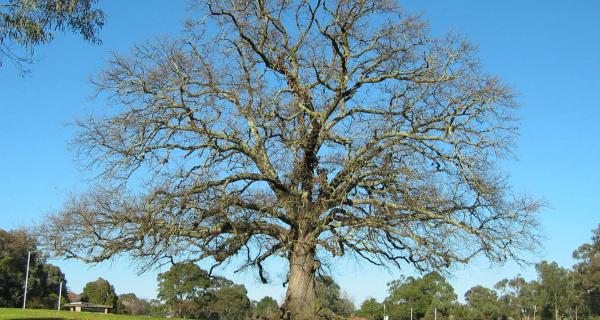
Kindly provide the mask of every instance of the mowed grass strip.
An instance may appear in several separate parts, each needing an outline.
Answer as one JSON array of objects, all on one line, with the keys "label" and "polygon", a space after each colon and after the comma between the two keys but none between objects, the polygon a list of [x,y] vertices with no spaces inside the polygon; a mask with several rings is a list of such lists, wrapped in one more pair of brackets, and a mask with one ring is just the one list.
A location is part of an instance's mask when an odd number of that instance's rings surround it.
[{"label": "mowed grass strip", "polygon": [[0,319],[3,320],[17,319],[24,320],[35,320],[39,319],[50,320],[129,320],[136,319],[151,320],[166,319],[164,318],[160,318],[144,316],[137,316],[121,315],[97,313],[85,312],[58,311],[54,310],[28,309],[25,310],[13,308],[0,308]]}]

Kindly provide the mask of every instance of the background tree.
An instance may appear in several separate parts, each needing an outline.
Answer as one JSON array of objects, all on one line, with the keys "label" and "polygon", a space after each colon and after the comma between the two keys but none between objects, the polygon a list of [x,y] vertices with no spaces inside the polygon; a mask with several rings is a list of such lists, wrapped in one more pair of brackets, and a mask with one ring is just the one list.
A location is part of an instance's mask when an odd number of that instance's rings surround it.
[{"label": "background tree", "polygon": [[114,310],[117,310],[117,305],[118,297],[112,284],[111,284],[106,280],[102,278],[99,278],[96,280],[88,283],[84,286],[83,291],[80,297],[81,301],[96,304],[107,305],[112,306]]},{"label": "background tree", "polygon": [[535,309],[540,309],[542,303],[540,295],[540,284],[536,281],[532,281],[528,282],[518,274],[514,279],[504,279],[500,281],[495,285],[495,289],[499,292],[499,298],[501,313],[502,316],[515,318],[532,317]]},{"label": "background tree", "polygon": [[210,299],[206,307],[207,311],[203,313],[209,315],[205,318],[217,320],[223,319],[240,320],[246,320],[250,314],[251,308],[250,301],[247,296],[247,291],[243,285],[232,285],[220,289],[214,292],[214,295]]},{"label": "background tree", "polygon": [[254,304],[252,309],[252,313],[253,317],[264,318],[269,318],[276,315],[278,312],[279,306],[276,300],[269,296],[265,296],[259,301]]},{"label": "background tree", "polygon": [[540,284],[536,281],[530,281],[523,287],[520,293],[519,299],[523,308],[524,316],[531,317],[535,314],[539,314],[540,306],[542,306],[541,295],[541,288]]},{"label": "background tree", "polygon": [[437,319],[442,319],[449,318],[450,314],[456,302],[457,297],[452,286],[447,282],[445,278],[440,276],[439,278],[434,280],[435,289],[432,293],[432,298],[430,306],[425,315],[425,317],[429,319],[433,319],[436,317],[435,313],[437,313]]},{"label": "background tree", "polygon": [[144,299],[140,299],[133,293],[129,293],[125,294],[118,295],[117,308],[117,312],[120,313],[132,315],[147,315],[151,314],[152,306],[150,302]]},{"label": "background tree", "polygon": [[151,299],[149,302],[151,306],[150,316],[155,317],[165,317],[172,316],[171,312],[170,314],[169,306],[168,306],[160,300],[158,299]]},{"label": "background tree", "polygon": [[68,297],[68,291],[67,281],[64,274],[59,267],[45,263],[41,263],[34,269],[34,273],[30,275],[29,284],[28,284],[30,292],[28,294],[28,305],[33,308],[56,308],[58,302],[58,298],[60,283],[63,282],[62,293],[62,302],[65,303],[69,302]]},{"label": "background tree", "polygon": [[133,293],[128,293],[124,294],[119,294],[118,296],[117,305],[117,309],[115,313],[130,314],[131,310],[127,307],[130,306],[134,301],[138,300],[137,296]]},{"label": "background tree", "polygon": [[39,254],[36,249],[34,240],[22,231],[17,231],[7,232],[0,229],[0,281],[2,289],[0,292],[0,305],[4,306],[17,307],[23,295],[24,287],[25,272],[27,261],[27,255],[28,251],[33,252],[34,270],[36,263]]},{"label": "background tree", "polygon": [[570,274],[569,270],[561,267],[555,262],[542,261],[536,265],[540,287],[540,299],[543,303],[542,308],[543,315],[548,318],[554,318],[558,319],[563,316],[570,316],[573,308],[577,301],[574,289],[573,277]]},{"label": "background tree", "polygon": [[318,301],[320,307],[326,309],[336,315],[347,317],[351,315],[354,311],[354,306],[351,300],[342,293],[338,284],[329,276],[321,276],[317,278],[316,294]]},{"label": "background tree", "polygon": [[600,226],[593,230],[592,239],[591,243],[585,243],[573,252],[573,258],[579,261],[573,266],[576,285],[580,296],[579,299],[587,302],[588,308],[593,315],[600,315]]},{"label": "background tree", "polygon": [[28,299],[27,306],[34,308],[55,308],[58,301],[58,294],[60,282],[63,282],[63,302],[68,293],[67,282],[64,275],[58,267],[46,263],[45,259],[41,252],[37,250],[37,243],[34,237],[24,230],[8,231],[0,230],[0,289],[0,306],[5,307],[18,307],[22,306],[23,293],[28,252],[31,252],[30,273],[28,285]]},{"label": "background tree", "polygon": [[468,290],[465,294],[465,299],[470,310],[472,319],[486,319],[491,320],[499,318],[501,314],[501,310],[497,295],[495,291],[478,285]]},{"label": "background tree", "polygon": [[357,310],[356,315],[370,320],[383,320],[383,304],[379,303],[373,298],[367,298],[361,305],[359,310]]},{"label": "background tree", "polygon": [[170,308],[176,317],[186,317],[200,312],[200,300],[203,295],[211,286],[211,280],[207,272],[203,270],[198,266],[190,262],[174,264],[168,271],[158,275],[158,298],[165,302]]},{"label": "background tree", "polygon": [[81,35],[85,40],[95,43],[100,43],[97,35],[104,22],[104,15],[102,11],[94,7],[96,0],[1,0],[0,5],[0,67],[5,57],[18,64],[30,61],[35,46],[47,43],[53,39],[55,31],[68,30]]},{"label": "background tree", "polygon": [[214,277],[192,262],[175,263],[168,271],[158,275],[158,298],[165,302],[174,316],[186,318],[191,316],[209,319],[246,319],[250,312],[250,304],[245,287],[240,285],[236,285],[229,280],[222,277]]},{"label": "background tree", "polygon": [[388,308],[390,317],[396,319],[410,319],[410,310],[412,307],[414,319],[429,318],[433,318],[434,309],[438,309],[438,316],[447,315],[457,298],[453,288],[442,275],[436,272],[432,272],[425,275],[421,278],[409,277],[393,281],[388,285],[389,295],[384,302]]},{"label": "background tree", "polygon": [[[285,257],[289,263],[286,298],[282,307],[296,319],[315,319],[318,308],[315,279],[324,257],[352,255],[377,265],[411,264],[420,270],[441,269],[456,263],[467,263],[479,253],[494,262],[518,258],[519,251],[536,244],[534,215],[539,203],[514,194],[495,164],[498,158],[510,156],[517,125],[511,114],[516,105],[511,90],[481,70],[473,45],[458,36],[432,37],[425,22],[402,11],[393,0],[299,0],[295,1],[211,0],[197,2],[198,20],[189,22],[183,38],[136,46],[130,57],[115,56],[106,71],[95,80],[101,93],[111,98],[116,109],[80,122],[82,130],[75,140],[83,157],[102,172],[104,184],[74,199],[48,219],[43,231],[46,246],[59,255],[97,262],[127,251],[143,268],[174,258],[212,261],[218,265],[235,257],[246,257],[239,269],[254,267],[263,282],[270,280],[262,262],[272,257]],[[143,183],[134,183],[143,176]]]},{"label": "background tree", "polygon": [[454,319],[469,320],[473,319],[473,314],[468,306],[460,303],[455,303],[457,304],[454,304],[450,312],[450,316],[447,318],[451,319]]}]

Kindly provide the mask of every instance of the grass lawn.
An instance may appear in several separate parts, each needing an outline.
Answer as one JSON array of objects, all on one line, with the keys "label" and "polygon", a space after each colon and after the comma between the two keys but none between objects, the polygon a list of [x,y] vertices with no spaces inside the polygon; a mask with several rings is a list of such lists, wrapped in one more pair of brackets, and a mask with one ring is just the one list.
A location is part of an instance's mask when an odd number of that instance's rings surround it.
[{"label": "grass lawn", "polygon": [[48,310],[30,309],[25,310],[12,308],[0,308],[0,320],[7,320],[13,319],[32,320],[40,319],[51,320],[132,320],[136,319],[151,320],[157,320],[159,319],[164,320],[164,318],[159,318],[136,316],[121,315],[97,313]]}]

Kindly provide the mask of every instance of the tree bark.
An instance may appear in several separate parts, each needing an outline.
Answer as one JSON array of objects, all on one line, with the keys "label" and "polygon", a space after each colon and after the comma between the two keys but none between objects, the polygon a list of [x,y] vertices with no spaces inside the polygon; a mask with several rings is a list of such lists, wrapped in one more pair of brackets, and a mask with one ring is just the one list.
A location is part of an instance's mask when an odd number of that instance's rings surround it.
[{"label": "tree bark", "polygon": [[[315,255],[316,251],[315,245],[308,245],[304,242],[297,242],[294,246],[292,251],[289,256],[289,271],[288,288],[286,294],[285,301],[281,308],[287,313],[289,313],[289,319],[296,320],[312,320],[317,318],[318,305],[317,304],[315,275],[316,269]],[[284,319],[288,319],[288,315],[284,315]]]}]

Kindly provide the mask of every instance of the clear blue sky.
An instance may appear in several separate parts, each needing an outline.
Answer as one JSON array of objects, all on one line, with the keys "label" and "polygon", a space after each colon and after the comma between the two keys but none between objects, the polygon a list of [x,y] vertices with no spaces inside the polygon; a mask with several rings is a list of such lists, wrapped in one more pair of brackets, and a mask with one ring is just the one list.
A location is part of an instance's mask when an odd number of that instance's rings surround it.
[{"label": "clear blue sky", "polygon": [[[516,189],[544,199],[552,206],[539,212],[544,234],[543,247],[533,260],[548,259],[568,267],[572,266],[571,251],[590,238],[592,228],[600,223],[600,102],[600,36],[600,2],[580,0],[566,1],[490,1],[466,0],[448,1],[418,0],[403,3],[410,12],[423,13],[435,33],[453,30],[463,34],[479,46],[481,59],[489,72],[499,76],[520,93],[522,128],[516,152],[518,160],[503,165]],[[89,176],[79,169],[67,147],[75,131],[64,124],[102,106],[102,102],[89,100],[94,90],[87,80],[101,69],[110,51],[124,52],[132,45],[157,35],[178,34],[183,18],[192,14],[186,11],[187,1],[114,0],[101,2],[108,18],[101,34],[103,46],[92,46],[71,35],[58,35],[53,43],[38,48],[31,75],[22,78],[9,65],[0,70],[0,228],[9,229],[38,223],[45,213],[59,207],[69,193],[86,191]],[[84,284],[101,276],[113,283],[119,293],[134,292],[143,297],[155,297],[156,271],[139,276],[124,257],[111,262],[93,268],[77,262],[53,261],[66,272],[71,290],[80,292]],[[411,274],[411,268],[400,271],[386,271],[350,260],[343,260],[333,268],[333,276],[358,304],[369,295],[381,300],[386,294],[386,283],[402,274]],[[474,284],[491,286],[500,279],[521,273],[528,278],[535,277],[532,266],[491,266],[481,261],[455,271],[450,279],[460,297]],[[280,283],[261,286],[252,274],[234,275],[223,269],[224,275],[246,285],[251,298],[258,299],[267,294],[281,300],[284,290]],[[273,274],[283,274],[285,270],[275,270]]]}]

